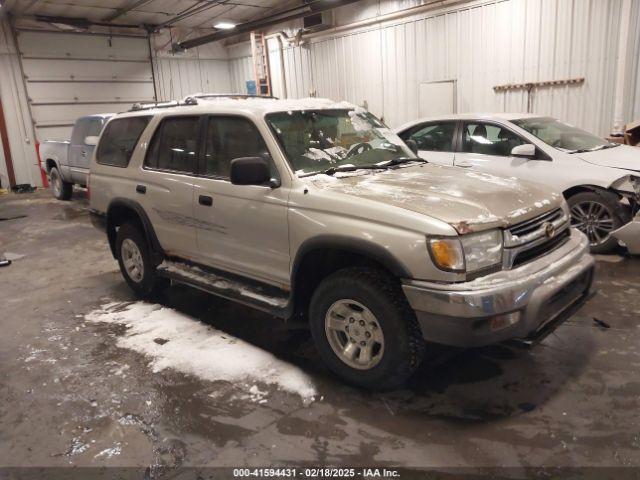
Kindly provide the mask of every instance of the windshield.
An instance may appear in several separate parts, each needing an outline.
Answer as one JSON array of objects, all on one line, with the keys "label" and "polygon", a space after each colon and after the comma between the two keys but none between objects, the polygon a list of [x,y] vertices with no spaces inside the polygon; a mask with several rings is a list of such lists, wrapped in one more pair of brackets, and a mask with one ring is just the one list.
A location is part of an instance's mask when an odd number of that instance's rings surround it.
[{"label": "windshield", "polygon": [[293,170],[300,175],[314,174],[336,168],[361,167],[368,167],[398,159],[418,159],[398,136],[392,132],[371,114],[365,111],[341,109],[331,110],[321,110],[292,111],[267,114],[266,119],[281,145]]},{"label": "windshield", "polygon": [[603,139],[585,131],[549,117],[543,117],[539,118],[530,118],[515,120],[512,122],[517,125],[549,145],[562,150],[570,152],[581,152],[600,149],[615,145]]}]

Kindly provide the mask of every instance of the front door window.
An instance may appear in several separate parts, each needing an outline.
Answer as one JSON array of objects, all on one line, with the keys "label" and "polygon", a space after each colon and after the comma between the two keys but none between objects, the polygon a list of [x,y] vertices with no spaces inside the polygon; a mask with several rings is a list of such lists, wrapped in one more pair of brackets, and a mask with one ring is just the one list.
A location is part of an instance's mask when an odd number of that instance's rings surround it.
[{"label": "front door window", "polygon": [[463,130],[462,147],[462,152],[506,157],[510,156],[512,149],[516,146],[526,143],[517,135],[507,128],[492,124],[480,123],[466,123]]}]

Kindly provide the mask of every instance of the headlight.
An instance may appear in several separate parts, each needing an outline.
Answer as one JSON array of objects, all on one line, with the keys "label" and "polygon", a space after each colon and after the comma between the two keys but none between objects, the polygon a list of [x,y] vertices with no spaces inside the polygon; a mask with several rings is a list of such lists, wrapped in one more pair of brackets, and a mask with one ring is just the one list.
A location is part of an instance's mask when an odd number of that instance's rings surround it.
[{"label": "headlight", "polygon": [[485,232],[476,233],[453,238],[431,238],[428,243],[431,257],[438,268],[448,271],[473,273],[502,263],[503,237],[501,230],[490,230]]}]

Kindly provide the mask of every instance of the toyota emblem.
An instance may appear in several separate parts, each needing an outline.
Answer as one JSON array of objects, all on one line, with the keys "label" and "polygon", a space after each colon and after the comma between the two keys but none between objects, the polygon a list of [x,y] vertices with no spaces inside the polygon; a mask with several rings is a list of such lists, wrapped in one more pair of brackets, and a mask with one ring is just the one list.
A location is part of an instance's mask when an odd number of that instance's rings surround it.
[{"label": "toyota emblem", "polygon": [[548,222],[545,222],[544,227],[544,232],[547,238],[552,238],[555,234],[555,227],[552,223]]}]

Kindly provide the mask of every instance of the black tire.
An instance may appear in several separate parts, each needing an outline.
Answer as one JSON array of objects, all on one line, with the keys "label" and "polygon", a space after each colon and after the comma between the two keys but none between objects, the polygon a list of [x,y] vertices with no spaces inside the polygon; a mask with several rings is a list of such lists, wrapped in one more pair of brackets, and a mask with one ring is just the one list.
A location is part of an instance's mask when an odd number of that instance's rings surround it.
[{"label": "black tire", "polygon": [[[423,358],[425,345],[418,322],[403,293],[397,280],[385,272],[372,268],[354,267],[338,271],[324,279],[316,289],[310,302],[309,317],[312,336],[321,357],[330,370],[343,379],[351,384],[373,390],[387,390],[401,387],[419,366]],[[358,369],[347,364],[335,353],[325,328],[325,317],[334,303],[345,299],[354,300],[364,306],[375,316],[384,337],[384,349],[377,364],[367,369]]]},{"label": "black tire", "polygon": [[[159,276],[156,271],[156,266],[153,262],[145,236],[136,223],[124,223],[118,230],[116,238],[116,249],[117,257],[121,272],[125,280],[131,289],[140,297],[145,298],[157,294],[170,283],[164,278]],[[125,261],[126,251],[123,256],[123,243],[128,242],[133,242],[138,249],[142,262],[143,267],[140,279],[134,278],[125,265]]]},{"label": "black tire", "polygon": [[605,191],[580,192],[568,198],[568,203],[572,216],[571,225],[582,231],[589,237],[591,252],[600,254],[609,252],[615,248],[618,244],[617,239],[607,234],[602,230],[588,227],[583,215],[589,212],[590,205],[594,205],[594,211],[603,215],[600,219],[607,219],[606,223],[601,223],[602,226],[606,225],[606,228],[610,231],[616,230],[628,222],[628,213],[620,202],[616,195]]},{"label": "black tire", "polygon": [[73,190],[73,184],[68,182],[64,181],[60,173],[56,167],[54,167],[49,171],[50,184],[54,197],[60,200],[68,200],[71,198]]}]

